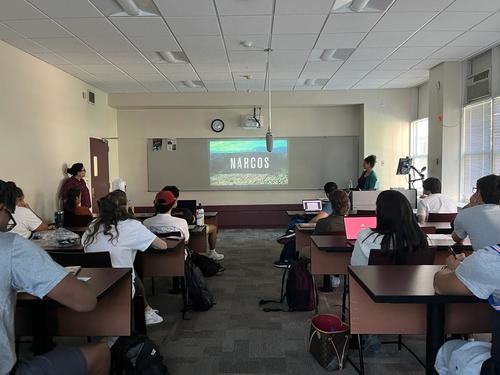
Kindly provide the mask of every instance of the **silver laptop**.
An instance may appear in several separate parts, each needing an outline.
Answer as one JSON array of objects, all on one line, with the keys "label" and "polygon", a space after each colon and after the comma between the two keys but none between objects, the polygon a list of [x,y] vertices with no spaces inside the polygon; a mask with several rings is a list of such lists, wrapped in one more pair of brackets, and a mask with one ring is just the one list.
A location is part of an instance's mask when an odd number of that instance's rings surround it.
[{"label": "silver laptop", "polygon": [[303,206],[303,210],[307,213],[308,212],[317,212],[321,211],[322,207],[322,201],[319,199],[316,199],[312,200],[303,200],[302,202]]}]

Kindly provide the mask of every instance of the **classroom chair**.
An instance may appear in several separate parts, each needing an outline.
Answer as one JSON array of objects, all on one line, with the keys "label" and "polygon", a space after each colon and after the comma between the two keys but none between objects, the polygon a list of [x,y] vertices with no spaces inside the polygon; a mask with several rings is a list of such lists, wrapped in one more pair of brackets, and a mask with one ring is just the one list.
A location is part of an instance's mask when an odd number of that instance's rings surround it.
[{"label": "classroom chair", "polygon": [[427,222],[448,222],[450,223],[454,221],[457,214],[458,213],[429,213],[428,217]]},{"label": "classroom chair", "polygon": [[87,216],[83,215],[77,215],[66,213],[64,215],[63,227],[86,227],[92,222],[93,218],[91,215]]},{"label": "classroom chair", "polygon": [[436,234],[436,230],[437,231],[435,227],[429,226],[423,226],[425,227],[420,227],[422,231],[426,234]]},{"label": "classroom chair", "polygon": [[110,255],[108,251],[91,253],[75,252],[48,251],[48,253],[54,261],[64,267],[71,266],[80,266],[84,268],[111,268],[112,266]]}]

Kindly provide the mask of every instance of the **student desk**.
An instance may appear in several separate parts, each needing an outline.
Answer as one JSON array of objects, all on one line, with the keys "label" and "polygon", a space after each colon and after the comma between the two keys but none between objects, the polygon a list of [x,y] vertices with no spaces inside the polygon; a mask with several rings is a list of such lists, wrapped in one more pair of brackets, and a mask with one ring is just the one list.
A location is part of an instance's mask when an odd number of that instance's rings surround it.
[{"label": "student desk", "polygon": [[61,246],[54,242],[55,241],[37,240],[30,240],[46,251],[50,251],[75,252],[83,252],[83,247],[80,241],[79,241],[75,244],[68,246]]},{"label": "student desk", "polygon": [[464,252],[467,256],[473,251],[471,243],[469,238],[467,238],[461,243],[457,243],[452,239],[451,235],[438,234],[436,235],[428,235],[428,241],[430,247],[436,247],[437,251],[435,257],[434,264],[439,265],[445,264],[446,258],[450,255],[448,251],[448,247],[452,247],[455,252],[460,253]]},{"label": "student desk", "polygon": [[86,283],[95,293],[98,301],[95,309],[89,312],[76,312],[48,298],[41,300],[27,293],[17,293],[17,304],[15,321],[16,325],[15,332],[17,336],[31,336],[38,337],[34,344],[36,351],[41,353],[49,349],[44,345],[51,336],[127,336],[131,335],[132,283],[132,274],[130,268],[82,268],[77,277],[91,277]]},{"label": "student desk", "polygon": [[453,231],[452,227],[450,222],[426,222],[424,223],[419,223],[420,228],[421,227],[432,227],[436,228],[436,233],[441,234],[451,234]]},{"label": "student desk", "polygon": [[296,225],[295,230],[295,235],[296,251],[301,252],[305,250],[307,251],[310,247],[310,238],[315,229],[316,223],[302,223]]},{"label": "student desk", "polygon": [[189,225],[190,238],[188,242],[188,246],[193,252],[200,253],[206,253],[208,249],[207,242],[207,230],[206,226]]},{"label": "student desk", "polygon": [[491,309],[488,304],[474,296],[464,296],[436,295],[433,286],[433,278],[435,273],[442,268],[438,265],[422,265],[420,266],[349,266],[350,304],[350,322],[351,334],[419,334],[426,335],[426,374],[435,374],[434,364],[438,350],[444,342],[445,334],[460,333],[485,333],[491,331],[490,320]]},{"label": "student desk", "polygon": [[211,212],[210,211],[206,211],[204,214],[204,220],[205,224],[218,226],[218,212],[215,211]]},{"label": "student desk", "polygon": [[142,280],[145,277],[165,277],[184,276],[184,269],[185,251],[184,240],[171,240],[167,239],[168,249],[164,250],[159,250],[151,248],[144,252],[137,252],[135,267],[137,273]]}]

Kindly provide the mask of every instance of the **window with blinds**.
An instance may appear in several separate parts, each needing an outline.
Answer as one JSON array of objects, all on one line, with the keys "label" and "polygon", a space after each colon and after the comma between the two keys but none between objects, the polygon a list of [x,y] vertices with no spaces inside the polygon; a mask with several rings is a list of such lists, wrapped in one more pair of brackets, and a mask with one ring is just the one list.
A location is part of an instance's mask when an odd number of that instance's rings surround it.
[{"label": "window with blinds", "polygon": [[500,174],[500,97],[496,97],[494,101],[493,114],[493,147],[494,153],[493,164],[494,170],[493,168],[493,173]]},{"label": "window with blinds", "polygon": [[[424,167],[427,167],[428,159],[428,118],[424,118],[412,122],[410,129],[410,155],[413,159],[413,164],[416,169],[420,170]],[[418,191],[422,191],[422,185],[420,181],[415,183],[415,187]]]},{"label": "window with blinds", "polygon": [[468,201],[478,179],[483,176],[492,173],[493,169],[493,142],[494,136],[492,122],[492,110],[493,102],[491,99],[464,107],[463,118],[462,166],[461,201]]}]

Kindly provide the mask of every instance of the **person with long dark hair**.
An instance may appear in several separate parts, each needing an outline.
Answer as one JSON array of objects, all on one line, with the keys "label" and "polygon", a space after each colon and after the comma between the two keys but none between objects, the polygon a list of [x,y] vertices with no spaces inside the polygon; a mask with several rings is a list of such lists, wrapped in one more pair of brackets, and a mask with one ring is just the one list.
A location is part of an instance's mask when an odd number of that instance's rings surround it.
[{"label": "person with long dark hair", "polygon": [[371,250],[382,250],[382,252],[392,252],[392,256],[402,255],[428,248],[428,242],[426,236],[421,229],[418,224],[409,201],[401,192],[393,190],[388,190],[380,193],[377,199],[376,204],[377,227],[374,229],[365,229],[359,233],[353,252],[351,259],[351,265],[368,265],[368,262]]},{"label": "person with long dark hair", "polygon": [[365,191],[372,190],[376,190],[377,186],[378,178],[374,170],[373,170],[376,163],[376,155],[370,155],[363,159],[363,172],[358,180],[357,189]]},{"label": "person with long dark hair", "polygon": [[16,210],[12,213],[13,217],[16,222],[16,226],[10,232],[18,234],[25,238],[31,238],[32,233],[44,231],[48,230],[48,224],[45,222],[34,212],[26,201],[23,190],[12,182],[9,182],[14,189],[13,189],[16,201]]},{"label": "person with long dark hair", "polygon": [[[117,190],[110,193],[99,200],[99,216],[92,222],[87,230],[82,237],[82,242],[85,252],[95,252],[108,251],[110,254],[112,266],[117,268],[124,267],[133,269],[134,262],[137,251],[145,251],[151,246],[156,249],[167,249],[167,243],[148,230],[141,222],[137,220],[128,212],[127,199],[125,193]],[[139,290],[143,296],[146,308],[145,315],[147,325],[161,323],[163,319],[148,303],[145,297],[144,287],[141,280],[137,277],[133,270],[133,277],[135,289]]]},{"label": "person with long dark hair", "polygon": [[66,200],[65,200],[63,209],[65,214],[81,216],[92,216],[92,214],[88,207],[81,206],[81,191],[73,188],[68,191]]},{"label": "person with long dark hair", "polygon": [[67,173],[71,175],[71,177],[65,181],[62,187],[60,192],[60,196],[64,203],[67,198],[68,193],[70,189],[78,189],[81,193],[81,206],[89,208],[91,207],[91,203],[90,194],[85,182],[84,178],[86,175],[86,171],[82,163],[76,163],[72,165],[72,167],[67,169]]}]

